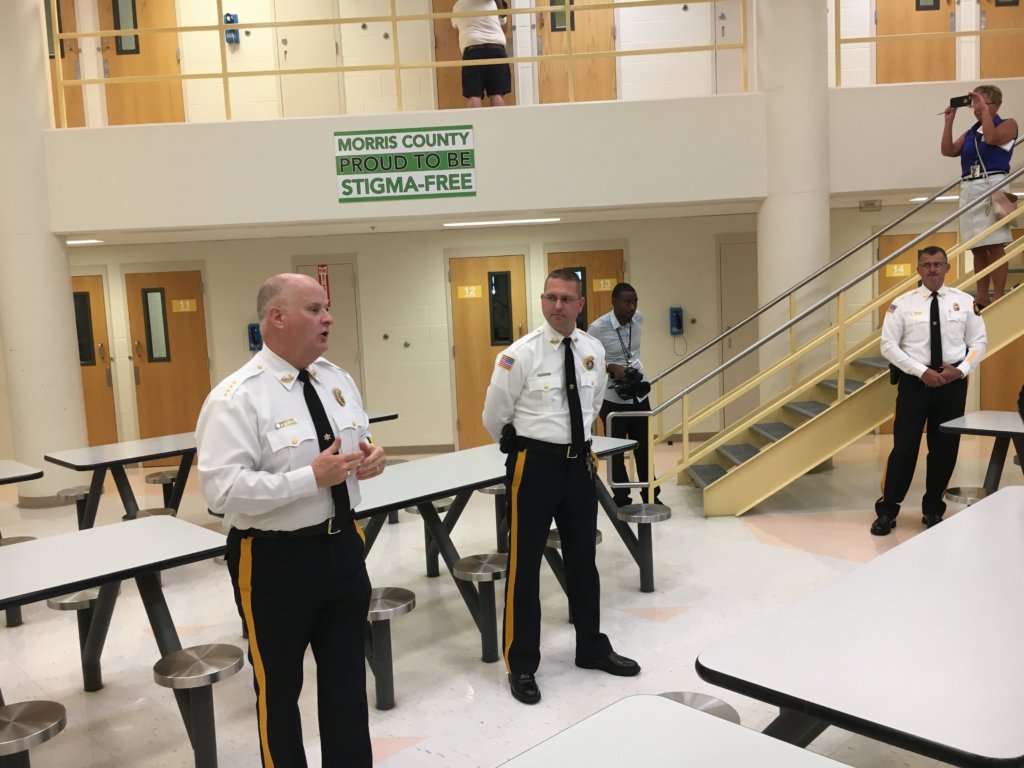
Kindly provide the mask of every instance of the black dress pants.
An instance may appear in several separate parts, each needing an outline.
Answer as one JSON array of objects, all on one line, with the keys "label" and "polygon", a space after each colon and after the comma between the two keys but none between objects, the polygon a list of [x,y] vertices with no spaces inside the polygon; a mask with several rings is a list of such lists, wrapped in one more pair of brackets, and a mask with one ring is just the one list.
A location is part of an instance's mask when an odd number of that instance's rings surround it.
[{"label": "black dress pants", "polygon": [[[609,437],[635,440],[639,445],[634,451],[638,479],[642,482],[648,481],[648,444],[649,420],[645,417],[617,417],[612,423],[612,432],[608,430],[607,415],[612,412],[645,411],[650,410],[649,397],[639,402],[625,404],[604,400],[599,415],[605,428],[605,434]],[[628,475],[625,466],[625,455],[620,453],[611,457],[613,482],[628,482]],[[630,488],[613,488],[613,498],[620,507],[630,502]],[[648,502],[648,489],[641,489],[640,494],[644,502]],[[655,490],[655,502],[660,498],[660,488]]]},{"label": "black dress pants", "polygon": [[508,672],[535,674],[540,662],[540,619],[539,580],[541,563],[549,530],[553,519],[560,535],[569,604],[576,632],[576,658],[594,659],[606,656],[613,650],[608,638],[600,632],[600,590],[595,543],[597,504],[595,482],[586,451],[572,459],[529,448],[510,453],[506,462],[506,474],[510,537],[508,577],[506,583],[503,646]]},{"label": "black dress pants", "polygon": [[926,490],[922,502],[923,515],[942,517],[946,508],[943,496],[956,463],[960,439],[958,434],[939,432],[939,425],[964,414],[968,381],[964,378],[936,388],[928,388],[916,377],[904,374],[899,379],[893,431],[893,448],[888,458],[885,474],[882,481],[882,495],[875,503],[876,515],[895,518],[910,486],[916,465],[923,431],[927,424],[927,463]]},{"label": "black dress pants", "polygon": [[336,534],[281,538],[257,538],[234,529],[228,533],[227,558],[235,599],[249,636],[249,659],[253,668],[262,765],[280,768],[304,768],[307,764],[304,752],[298,700],[303,683],[303,658],[310,645],[316,658],[318,711],[323,766],[334,768],[372,768],[372,758],[368,722],[364,652],[364,630],[369,604],[370,584],[363,561],[363,541],[351,524]]}]

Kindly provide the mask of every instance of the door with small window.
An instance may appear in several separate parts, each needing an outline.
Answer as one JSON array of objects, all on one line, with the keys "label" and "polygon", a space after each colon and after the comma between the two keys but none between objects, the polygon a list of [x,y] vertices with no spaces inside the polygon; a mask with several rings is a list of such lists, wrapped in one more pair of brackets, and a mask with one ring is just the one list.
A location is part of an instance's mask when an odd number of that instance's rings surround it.
[{"label": "door with small window", "polygon": [[101,275],[72,276],[73,299],[87,428],[88,442],[90,446],[114,443],[118,440],[110,348],[107,327],[103,281]]},{"label": "door with small window", "polygon": [[[590,10],[579,10],[583,5],[597,4],[598,0],[550,0],[550,2],[536,4],[541,11],[536,14],[538,53],[546,55],[574,53],[615,51],[613,10],[609,8]],[[613,100],[617,99],[616,62],[614,56],[602,57],[574,58],[570,69],[568,59],[540,60],[538,78],[541,103],[556,103]],[[573,89],[570,99],[570,80]]]},{"label": "door with small window", "polygon": [[457,411],[457,436],[459,450],[492,443],[492,439],[484,427],[481,419],[486,391],[498,353],[527,332],[527,312],[524,257],[520,255],[454,258],[449,263],[454,347]]},{"label": "door with small window", "polygon": [[[181,75],[177,32],[143,33],[101,37],[101,50],[105,77]],[[175,122],[184,122],[184,110],[181,80],[118,83],[105,85],[105,91],[108,125],[114,125]],[[164,0],[98,0],[97,5],[101,30],[124,30],[173,27],[177,25],[175,3]]]},{"label": "door with small window", "polygon": [[[140,438],[194,431],[202,404],[211,388],[207,347],[206,325],[201,278],[199,271],[125,274],[130,332],[130,353],[134,379]],[[245,324],[240,321],[238,331],[241,344],[245,338]]]}]

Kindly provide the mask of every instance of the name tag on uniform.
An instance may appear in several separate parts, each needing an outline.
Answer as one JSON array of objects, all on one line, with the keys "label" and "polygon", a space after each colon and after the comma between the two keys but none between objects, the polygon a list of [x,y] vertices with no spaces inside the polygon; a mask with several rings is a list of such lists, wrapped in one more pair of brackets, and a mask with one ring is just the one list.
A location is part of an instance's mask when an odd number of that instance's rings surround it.
[{"label": "name tag on uniform", "polygon": [[287,426],[297,424],[297,420],[294,418],[290,418],[285,420],[277,422],[274,426],[275,430],[278,430]]},{"label": "name tag on uniform", "polygon": [[541,377],[550,376],[552,372],[543,372],[536,374],[537,377]]}]

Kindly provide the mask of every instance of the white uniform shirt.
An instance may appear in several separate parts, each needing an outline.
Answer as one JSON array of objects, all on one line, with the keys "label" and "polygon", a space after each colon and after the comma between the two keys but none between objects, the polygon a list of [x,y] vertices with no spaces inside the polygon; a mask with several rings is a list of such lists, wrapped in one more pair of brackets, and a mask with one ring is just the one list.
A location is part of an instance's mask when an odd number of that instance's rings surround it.
[{"label": "white uniform shirt", "polygon": [[[458,30],[460,50],[464,52],[467,47],[471,45],[494,44],[502,46],[506,46],[506,37],[497,13],[492,16],[483,16],[451,19],[452,26]],[[492,10],[497,12],[498,8],[495,0],[457,0],[453,8],[453,12],[462,12]]]},{"label": "white uniform shirt", "polygon": [[[902,371],[919,378],[927,370],[931,356],[930,314],[932,298],[929,290],[922,286],[896,298],[888,310],[884,320],[881,338],[881,351],[885,358]],[[973,298],[970,294],[944,285],[939,291],[939,314],[944,364],[956,364],[965,378],[977,364],[987,346],[987,335],[983,320],[973,310]]]},{"label": "white uniform shirt", "polygon": [[[319,443],[295,368],[266,347],[241,368],[215,387],[205,401],[197,423],[198,467],[202,493],[211,511],[224,514],[227,525],[239,529],[294,530],[320,523],[334,515],[330,488],[317,488],[311,464],[320,452]],[[306,368],[344,452],[357,451],[359,442],[369,438],[368,418],[351,375],[321,357]],[[358,482],[353,473],[346,481],[353,510],[360,501]]]},{"label": "white uniform shirt", "polygon": [[[643,366],[639,358],[643,319],[642,314],[638,309],[629,323],[620,324],[613,311],[606,313],[593,322],[588,329],[588,333],[598,339],[604,347],[606,354],[606,364],[616,364],[642,371]],[[607,379],[604,400],[620,404],[633,404],[633,398],[624,399],[618,396],[612,385],[613,378],[609,375]]]},{"label": "white uniform shirt", "polygon": [[[543,326],[525,335],[497,356],[491,381],[487,390],[483,414],[483,424],[497,442],[504,424],[512,422],[518,436],[558,444],[568,444],[572,439],[564,380],[565,356],[561,335],[545,322]],[[584,440],[591,440],[591,427],[600,410],[605,358],[604,348],[598,340],[581,330],[576,330],[571,336],[575,367],[584,425]]]}]

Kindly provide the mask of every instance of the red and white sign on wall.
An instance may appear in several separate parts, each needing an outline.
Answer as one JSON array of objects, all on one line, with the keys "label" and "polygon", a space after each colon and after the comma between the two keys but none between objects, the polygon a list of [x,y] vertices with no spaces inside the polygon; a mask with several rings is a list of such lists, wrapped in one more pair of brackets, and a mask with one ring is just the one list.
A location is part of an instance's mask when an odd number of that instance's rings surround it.
[{"label": "red and white sign on wall", "polygon": [[331,295],[329,281],[329,267],[325,264],[319,264],[317,267],[317,278],[327,295],[328,304],[330,304],[331,299]]}]

